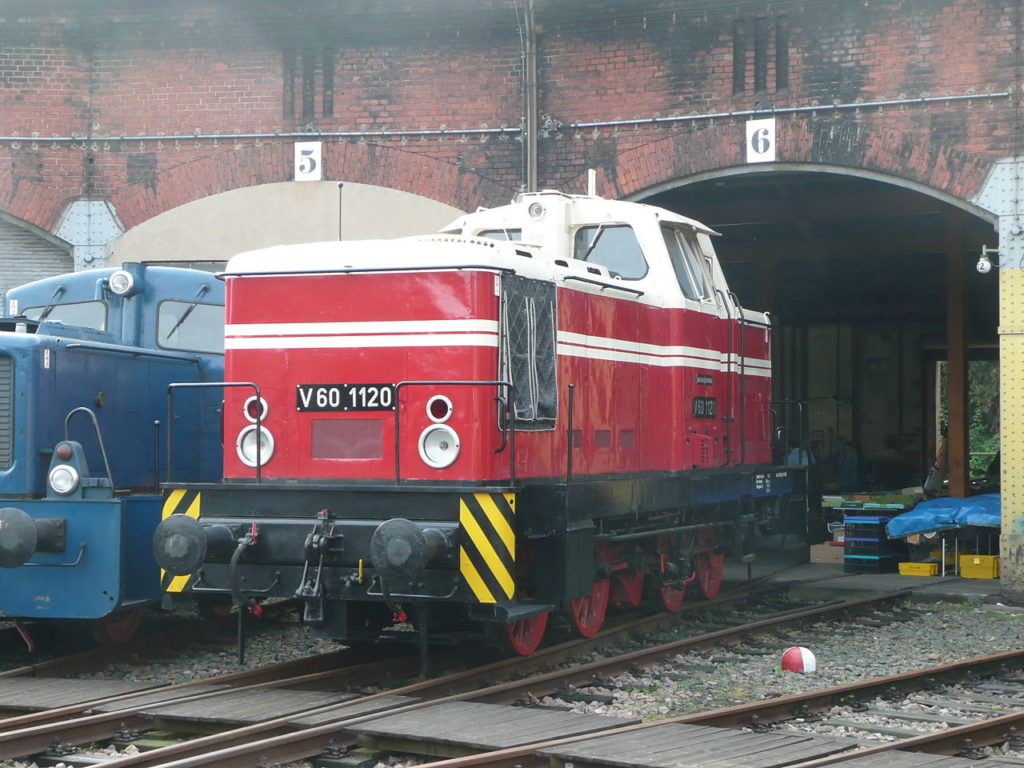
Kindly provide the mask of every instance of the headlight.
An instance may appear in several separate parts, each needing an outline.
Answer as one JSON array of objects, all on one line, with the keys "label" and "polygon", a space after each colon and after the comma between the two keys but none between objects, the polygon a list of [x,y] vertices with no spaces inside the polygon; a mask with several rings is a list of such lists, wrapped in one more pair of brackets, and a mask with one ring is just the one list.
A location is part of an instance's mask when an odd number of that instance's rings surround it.
[{"label": "headlight", "polygon": [[436,424],[428,427],[421,433],[418,445],[421,458],[428,465],[435,468],[444,468],[450,466],[458,457],[460,450],[460,443],[458,435],[451,427],[441,424]]},{"label": "headlight", "polygon": [[427,414],[430,419],[437,423],[442,423],[448,420],[451,416],[453,412],[453,406],[449,398],[443,395],[434,395],[428,400],[427,407]]},{"label": "headlight", "polygon": [[[255,425],[251,425],[242,429],[236,441],[236,450],[240,460],[248,467],[257,467],[257,430]],[[259,458],[261,465],[265,465],[273,455],[274,449],[274,439],[269,430],[261,426],[259,430],[259,448],[260,454]]]},{"label": "headlight", "polygon": [[75,468],[69,465],[61,465],[54,466],[50,471],[48,477],[48,481],[51,488],[55,493],[62,495],[66,495],[75,491],[79,485],[80,479],[79,474]]},{"label": "headlight", "polygon": [[268,414],[268,405],[265,399],[252,395],[245,402],[243,408],[245,416],[250,422],[265,421]]},{"label": "headlight", "polygon": [[135,285],[134,277],[128,271],[119,270],[110,275],[108,282],[109,287],[112,292],[119,296],[124,296],[130,293],[133,289]]}]

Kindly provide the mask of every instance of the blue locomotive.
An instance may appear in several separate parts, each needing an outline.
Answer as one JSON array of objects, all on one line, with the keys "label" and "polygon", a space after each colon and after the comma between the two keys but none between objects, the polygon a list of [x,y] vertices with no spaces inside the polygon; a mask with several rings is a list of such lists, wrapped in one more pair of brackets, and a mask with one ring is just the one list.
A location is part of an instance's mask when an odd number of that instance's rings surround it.
[{"label": "blue locomotive", "polygon": [[[14,289],[7,293],[0,329],[0,616],[17,619],[91,619],[95,637],[102,642],[124,642],[135,632],[144,606],[160,600],[160,572],[152,554],[151,539],[161,516],[160,482],[173,472],[174,479],[215,480],[222,462],[220,392],[215,388],[198,388],[175,397],[174,424],[167,424],[169,383],[223,380],[224,284],[208,271],[132,263],[117,269],[91,270],[44,279]],[[165,448],[170,427],[176,446],[182,441],[189,449],[177,451],[171,469]]]}]

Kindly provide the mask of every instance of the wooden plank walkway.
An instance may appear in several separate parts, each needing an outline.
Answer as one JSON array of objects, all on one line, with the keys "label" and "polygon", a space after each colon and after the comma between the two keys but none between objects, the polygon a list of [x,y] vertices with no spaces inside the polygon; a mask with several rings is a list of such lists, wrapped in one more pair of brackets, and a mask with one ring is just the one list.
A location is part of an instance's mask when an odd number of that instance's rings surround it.
[{"label": "wooden plank walkway", "polygon": [[413,697],[394,695],[387,695],[372,699],[360,699],[339,707],[326,713],[296,717],[289,722],[302,728],[311,727],[352,717],[367,715],[414,703],[419,700]]},{"label": "wooden plank walkway", "polygon": [[359,698],[358,694],[346,692],[327,692],[279,689],[258,689],[227,693],[217,697],[161,706],[145,707],[139,714],[152,718],[157,722],[174,722],[183,721],[231,725],[251,724],[327,705]]},{"label": "wooden plank walkway", "polygon": [[117,680],[96,680],[53,678],[10,678],[0,680],[0,708],[26,712],[39,711],[116,696],[157,687],[157,683],[147,683]]},{"label": "wooden plank walkway", "polygon": [[102,704],[94,707],[89,711],[96,712],[111,712],[127,708],[148,707],[168,700],[225,690],[230,686],[224,685],[214,685],[200,684],[181,689],[169,690],[158,690],[151,693],[143,693],[125,700]]},{"label": "wooden plank walkway", "polygon": [[579,714],[560,710],[514,707],[472,702],[448,702],[412,711],[386,716],[353,726],[350,730],[357,735],[361,745],[383,749],[437,757],[457,757],[482,751],[506,748],[543,740],[590,733],[614,727],[632,724],[639,721],[604,716]]},{"label": "wooden plank walkway", "polygon": [[999,766],[1020,765],[1022,761],[995,756],[977,760],[933,754],[893,750],[862,758],[856,758],[846,761],[842,765],[851,768],[992,768]]},{"label": "wooden plank walkway", "polygon": [[846,751],[855,746],[851,741],[790,732],[757,734],[722,728],[672,723],[643,729],[614,733],[540,751],[540,755],[549,757],[553,765],[583,767],[610,766],[620,768],[777,768]]}]

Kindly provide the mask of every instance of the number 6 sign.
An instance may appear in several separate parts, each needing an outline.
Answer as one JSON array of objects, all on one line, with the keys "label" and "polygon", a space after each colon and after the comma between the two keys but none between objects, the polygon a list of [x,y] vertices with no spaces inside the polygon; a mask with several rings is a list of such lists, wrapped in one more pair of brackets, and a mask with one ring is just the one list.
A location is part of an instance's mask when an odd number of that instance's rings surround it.
[{"label": "number 6 sign", "polygon": [[322,181],[321,142],[296,142],[294,146],[294,181]]},{"label": "number 6 sign", "polygon": [[746,163],[774,162],[776,153],[775,118],[751,120],[746,122]]}]

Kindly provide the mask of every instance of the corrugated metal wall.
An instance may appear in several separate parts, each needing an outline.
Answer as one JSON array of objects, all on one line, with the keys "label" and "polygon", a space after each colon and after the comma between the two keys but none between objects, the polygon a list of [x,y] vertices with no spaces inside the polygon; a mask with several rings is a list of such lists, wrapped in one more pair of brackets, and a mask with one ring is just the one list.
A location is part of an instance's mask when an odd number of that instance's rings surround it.
[{"label": "corrugated metal wall", "polygon": [[73,260],[70,252],[51,240],[7,219],[0,217],[0,293],[5,294],[11,288],[46,277],[73,271]]}]

